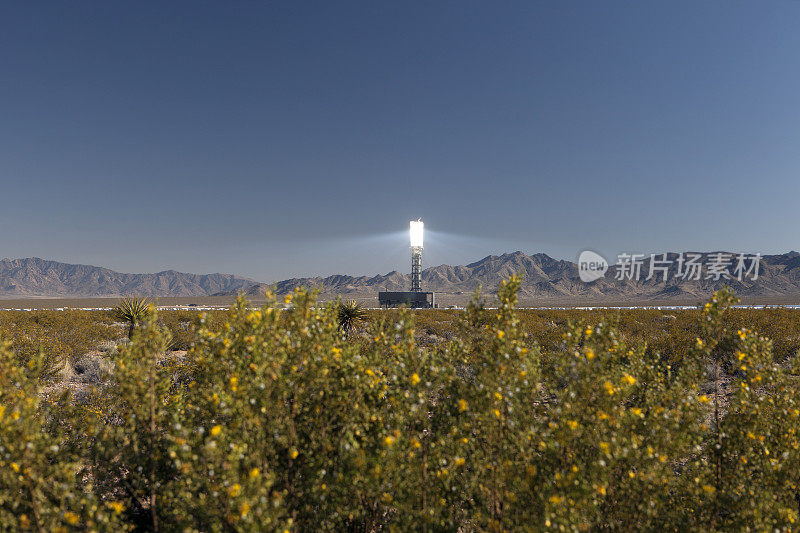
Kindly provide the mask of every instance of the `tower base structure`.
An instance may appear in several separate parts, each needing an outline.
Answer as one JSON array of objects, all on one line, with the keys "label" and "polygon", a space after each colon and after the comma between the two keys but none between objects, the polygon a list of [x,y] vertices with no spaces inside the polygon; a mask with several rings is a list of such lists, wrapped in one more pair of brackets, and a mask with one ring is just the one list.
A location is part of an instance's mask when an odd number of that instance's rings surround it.
[{"label": "tower base structure", "polygon": [[389,292],[383,291],[378,294],[380,307],[384,308],[388,308],[404,306],[410,308],[436,308],[435,295],[433,292],[424,292],[419,290],[415,291],[411,291],[405,291]]}]

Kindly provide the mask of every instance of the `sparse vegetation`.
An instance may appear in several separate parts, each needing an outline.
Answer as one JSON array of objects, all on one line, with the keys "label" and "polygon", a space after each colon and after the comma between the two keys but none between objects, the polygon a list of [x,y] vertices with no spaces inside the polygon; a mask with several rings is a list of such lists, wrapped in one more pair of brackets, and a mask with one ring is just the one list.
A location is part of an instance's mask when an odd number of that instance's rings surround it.
[{"label": "sparse vegetation", "polygon": [[[342,336],[341,304],[316,305],[313,294],[296,290],[286,310],[270,295],[265,306],[253,309],[242,299],[227,313],[171,312],[139,314],[131,343],[116,345],[124,333],[111,312],[0,312],[0,334],[13,342],[0,345],[0,529],[268,531],[397,530],[794,530],[800,513],[800,457],[797,350],[800,339],[799,311],[730,309],[735,300],[726,290],[718,293],[701,309],[690,311],[517,311],[518,280],[512,277],[499,288],[497,308],[486,308],[477,298],[466,311],[357,311],[364,324],[357,335]],[[73,398],[50,383],[58,374],[43,370],[56,353],[67,366],[104,343],[112,343],[104,356],[110,368],[86,395]],[[187,352],[167,352],[171,341]]]}]

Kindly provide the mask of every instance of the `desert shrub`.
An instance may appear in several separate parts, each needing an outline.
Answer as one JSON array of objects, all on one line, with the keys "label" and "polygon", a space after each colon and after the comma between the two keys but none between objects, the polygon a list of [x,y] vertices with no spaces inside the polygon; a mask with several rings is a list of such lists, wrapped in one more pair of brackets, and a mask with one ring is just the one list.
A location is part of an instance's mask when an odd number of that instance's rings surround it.
[{"label": "desert shrub", "polygon": [[376,360],[361,355],[357,346],[342,342],[335,307],[314,308],[312,295],[297,290],[291,308],[281,313],[271,297],[264,308],[251,311],[242,299],[235,305],[228,323],[215,332],[204,327],[189,357],[196,370],[195,382],[186,395],[186,421],[176,442],[175,465],[180,465],[182,490],[176,497],[182,505],[194,508],[192,515],[200,529],[234,528],[244,530],[282,529],[293,525],[301,530],[340,529],[379,523],[383,509],[371,467],[375,466],[383,425],[383,388]]},{"label": "desert shrub", "polygon": [[[370,312],[357,335],[342,336],[337,304],[317,305],[314,294],[300,289],[279,303],[269,294],[265,305],[254,309],[242,298],[226,313],[148,312],[128,343],[113,355],[111,379],[79,404],[40,400],[46,359],[37,349],[23,361],[6,347],[0,350],[0,525],[6,528],[66,526],[93,530],[280,531],[477,530],[793,530],[799,513],[798,361],[793,351],[800,322],[793,310],[738,310],[730,292],[718,291],[702,309],[685,311],[517,310],[518,279],[512,277],[500,285],[495,309],[475,298],[466,311]],[[178,329],[186,357],[166,354]],[[107,323],[103,314],[81,316],[88,324]],[[782,336],[773,343],[757,327]]]},{"label": "desert shrub", "polygon": [[[797,392],[797,358],[791,358],[786,368],[776,363],[771,340],[745,328],[733,332],[725,316],[738,300],[727,290],[716,292],[703,309],[703,337],[696,340],[695,351],[699,358],[711,361],[713,366],[713,395],[706,401],[713,407],[704,460],[696,463],[690,475],[702,489],[696,498],[696,515],[713,528],[723,530],[741,529],[772,530],[793,529],[798,518],[800,466],[798,452],[797,423],[799,414]],[[730,377],[723,382],[719,376],[723,371]]]},{"label": "desert shrub", "polygon": [[215,310],[202,312],[191,310],[166,310],[158,312],[158,323],[169,331],[171,336],[170,348],[174,350],[189,350],[194,342],[198,340],[197,333],[201,326],[215,330],[220,328],[228,319],[228,310]]},{"label": "desert shrub", "polygon": [[118,332],[110,323],[105,313],[88,311],[71,310],[67,311],[0,311],[0,334],[12,343],[11,349],[17,356],[21,364],[25,364],[40,351],[53,360],[72,361],[89,351],[96,349],[100,342],[112,340],[118,336]]},{"label": "desert shrub", "polygon": [[41,531],[66,531],[80,524],[92,529],[118,529],[117,514],[113,505],[102,505],[89,493],[82,490],[75,474],[80,458],[71,452],[68,443],[69,438],[62,421],[70,418],[71,408],[64,398],[46,401],[41,396],[41,367],[48,365],[41,354],[34,354],[23,367],[5,342],[0,344],[0,529],[5,531],[35,529]]},{"label": "desert shrub", "polygon": [[181,389],[174,384],[175,369],[163,360],[170,338],[169,333],[157,324],[155,310],[151,307],[142,314],[133,331],[131,342],[121,348],[115,358],[111,384],[105,388],[103,395],[90,403],[91,411],[84,420],[86,437],[83,452],[85,463],[83,473],[94,477],[93,489],[98,498],[113,498],[118,509],[125,514],[130,524],[147,529],[158,530],[160,526],[170,530],[168,516],[172,515],[162,503],[170,489],[177,472],[170,458],[171,435],[175,425],[180,425],[181,403]]}]

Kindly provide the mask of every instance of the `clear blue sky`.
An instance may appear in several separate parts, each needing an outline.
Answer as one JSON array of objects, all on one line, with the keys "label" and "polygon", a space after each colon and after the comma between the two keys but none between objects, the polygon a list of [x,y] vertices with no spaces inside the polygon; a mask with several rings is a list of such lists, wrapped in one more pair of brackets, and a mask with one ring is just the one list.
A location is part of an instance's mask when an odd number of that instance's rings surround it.
[{"label": "clear blue sky", "polygon": [[136,272],[167,269],[233,272],[266,281],[311,274],[369,274],[408,269],[407,222],[421,216],[430,230],[424,263],[462,263],[505,251],[543,252],[572,260],[586,247],[610,254],[685,249],[779,252],[800,248],[800,3],[796,1],[458,2],[3,2],[0,11],[0,257],[36,256]]}]

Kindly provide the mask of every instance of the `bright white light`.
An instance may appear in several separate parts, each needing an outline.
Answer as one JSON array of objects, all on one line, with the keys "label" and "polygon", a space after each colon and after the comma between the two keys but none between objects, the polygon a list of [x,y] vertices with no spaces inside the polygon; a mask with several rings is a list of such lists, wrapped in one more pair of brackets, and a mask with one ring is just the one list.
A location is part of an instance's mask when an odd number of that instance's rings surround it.
[{"label": "bright white light", "polygon": [[416,221],[410,221],[410,246],[422,248],[423,246],[423,239],[424,223],[420,220]]}]

